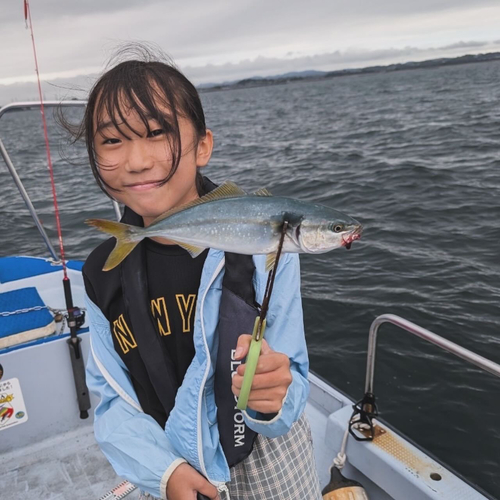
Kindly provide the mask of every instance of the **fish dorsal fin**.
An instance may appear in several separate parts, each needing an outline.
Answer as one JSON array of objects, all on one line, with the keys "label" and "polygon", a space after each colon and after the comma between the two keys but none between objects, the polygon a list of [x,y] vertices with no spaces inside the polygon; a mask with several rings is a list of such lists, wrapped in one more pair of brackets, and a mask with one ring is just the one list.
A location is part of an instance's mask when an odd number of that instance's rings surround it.
[{"label": "fish dorsal fin", "polygon": [[161,221],[175,214],[191,207],[219,199],[232,198],[246,196],[246,192],[239,187],[234,182],[227,181],[205,195],[179,207],[174,207],[158,217],[153,221],[151,225]]},{"label": "fish dorsal fin", "polygon": [[255,196],[272,196],[272,195],[266,188],[262,188],[256,191],[257,192],[251,193]]}]

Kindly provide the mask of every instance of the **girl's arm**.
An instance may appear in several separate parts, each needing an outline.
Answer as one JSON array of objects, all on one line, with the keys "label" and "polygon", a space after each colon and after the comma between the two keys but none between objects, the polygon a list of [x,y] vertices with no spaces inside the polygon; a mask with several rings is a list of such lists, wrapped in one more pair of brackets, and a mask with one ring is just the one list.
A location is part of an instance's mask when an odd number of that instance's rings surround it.
[{"label": "girl's arm", "polygon": [[96,305],[87,296],[87,312],[90,325],[91,349],[87,364],[87,384],[89,389],[101,399],[95,410],[94,430],[96,439],[102,451],[118,475],[126,479],[143,490],[159,498],[166,499],[166,487],[171,474],[185,460],[177,455],[164,431],[153,418],[143,412],[138,402],[125,366],[113,347],[108,321]]},{"label": "girl's arm", "polygon": [[[309,363],[304,331],[302,305],[300,290],[300,267],[298,254],[284,254],[280,260],[270,303],[265,334],[265,339],[272,350],[286,355],[289,359],[292,379],[287,391],[281,408],[276,415],[264,415],[251,410],[244,411],[245,419],[248,426],[257,432],[271,438],[287,433],[294,422],[298,420],[304,410],[309,393],[308,371]],[[267,273],[263,273],[265,256],[258,256],[256,260],[256,265],[259,276],[258,281],[257,300],[261,300],[267,277]]]}]

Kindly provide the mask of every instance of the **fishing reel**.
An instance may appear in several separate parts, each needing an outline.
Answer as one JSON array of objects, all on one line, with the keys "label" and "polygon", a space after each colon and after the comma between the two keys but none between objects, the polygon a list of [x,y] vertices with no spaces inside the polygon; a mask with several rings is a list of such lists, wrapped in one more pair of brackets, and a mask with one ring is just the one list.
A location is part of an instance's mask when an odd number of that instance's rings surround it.
[{"label": "fishing reel", "polygon": [[[354,411],[349,422],[349,433],[358,441],[371,441],[375,438],[373,419],[378,416],[378,411],[375,400],[374,394],[367,392],[360,401],[357,402],[353,407]],[[353,431],[357,430],[359,432],[363,431],[361,436]]]},{"label": "fishing reel", "polygon": [[85,311],[78,307],[74,307],[68,310],[65,316],[68,325],[70,329],[74,328],[78,330],[82,327],[85,322]]}]

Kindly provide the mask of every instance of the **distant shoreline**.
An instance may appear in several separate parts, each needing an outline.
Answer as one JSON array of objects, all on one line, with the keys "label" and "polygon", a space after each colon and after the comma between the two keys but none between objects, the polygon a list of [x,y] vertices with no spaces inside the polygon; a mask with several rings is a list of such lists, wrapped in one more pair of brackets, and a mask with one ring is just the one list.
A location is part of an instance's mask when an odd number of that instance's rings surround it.
[{"label": "distant shoreline", "polygon": [[[299,82],[318,82],[326,79],[346,76],[385,73],[417,69],[434,68],[475,63],[500,61],[500,52],[492,52],[474,55],[470,54],[452,58],[439,58],[415,62],[410,62],[331,71],[325,71],[311,70],[297,71],[265,77],[256,76],[243,79],[218,83],[209,83],[196,85],[198,92],[202,93],[271,86]],[[0,84],[0,96],[4,102],[0,106],[17,101],[39,101],[35,95],[34,85],[30,83],[17,84],[6,86]],[[44,83],[44,92],[50,93],[52,97],[44,97],[44,99],[60,100],[55,96],[53,88],[59,88],[70,92],[76,89],[80,94],[85,85],[76,80],[64,81],[59,79]],[[96,75],[85,75],[86,81],[99,77]],[[30,97],[17,97],[24,94],[28,95],[29,91]],[[63,99],[72,99],[67,96]],[[5,97],[1,94],[5,91]]]},{"label": "distant shoreline", "polygon": [[488,62],[500,60],[500,52],[495,52],[473,55],[466,55],[453,58],[441,58],[433,59],[417,62],[411,62],[392,64],[384,66],[380,65],[367,67],[323,72],[319,71],[315,71],[313,75],[309,75],[310,71],[296,72],[289,74],[267,77],[263,78],[259,77],[246,78],[235,82],[220,84],[215,84],[208,86],[202,86],[197,88],[200,93],[268,86],[277,85],[281,85],[293,82],[310,81],[318,81],[330,78],[346,76],[366,74],[387,73],[406,70],[410,70],[426,68],[434,68],[473,63]]}]

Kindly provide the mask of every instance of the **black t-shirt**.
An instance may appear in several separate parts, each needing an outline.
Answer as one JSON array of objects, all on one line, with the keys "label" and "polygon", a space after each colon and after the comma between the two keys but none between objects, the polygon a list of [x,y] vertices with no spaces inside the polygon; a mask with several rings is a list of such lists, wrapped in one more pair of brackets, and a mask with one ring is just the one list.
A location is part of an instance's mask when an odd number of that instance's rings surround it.
[{"label": "black t-shirt", "polygon": [[[163,341],[173,365],[177,378],[175,386],[179,387],[194,356],[193,333],[197,296],[202,270],[208,249],[193,259],[189,253],[178,245],[164,245],[149,239],[144,239],[149,301],[157,333]],[[142,358],[138,345],[141,341],[141,331],[133,331],[120,294],[111,301],[108,312],[110,321],[114,347],[129,371],[132,383],[144,412],[152,416],[162,427],[166,423],[167,415],[148,374],[148,360]]]},{"label": "black t-shirt", "polygon": [[146,238],[146,259],[149,296],[151,303],[151,310],[155,323],[156,328],[173,360],[179,386],[182,382],[185,374],[194,356],[193,330],[197,296],[202,270],[208,251],[207,249],[197,257],[193,259],[189,253],[178,245],[165,245],[154,241]]}]

